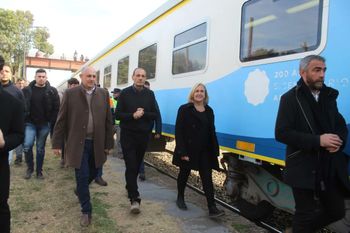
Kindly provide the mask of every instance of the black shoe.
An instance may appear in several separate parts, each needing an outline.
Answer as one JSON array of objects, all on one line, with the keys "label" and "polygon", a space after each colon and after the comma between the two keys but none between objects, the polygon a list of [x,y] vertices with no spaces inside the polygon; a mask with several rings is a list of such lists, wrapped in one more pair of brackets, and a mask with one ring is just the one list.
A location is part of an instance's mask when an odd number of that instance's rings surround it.
[{"label": "black shoe", "polygon": [[25,173],[24,179],[30,179],[32,175],[33,171],[29,169],[27,169],[26,174]]},{"label": "black shoe", "polygon": [[183,210],[187,210],[187,207],[185,203],[184,198],[178,197],[176,201],[176,203],[179,209]]},{"label": "black shoe", "polygon": [[139,174],[139,178],[141,181],[145,181],[146,180],[145,173],[141,173]]},{"label": "black shoe", "polygon": [[109,184],[105,181],[104,181],[102,177],[96,177],[95,182],[101,186],[106,186]]},{"label": "black shoe", "polygon": [[215,206],[213,206],[209,208],[209,217],[212,218],[216,218],[224,215],[226,213],[222,210],[220,210]]},{"label": "black shoe", "polygon": [[15,165],[21,165],[22,163],[22,159],[16,159],[14,162]]},{"label": "black shoe", "polygon": [[37,172],[36,178],[39,179],[44,179],[44,177],[42,173],[43,172],[39,172],[38,174]]}]

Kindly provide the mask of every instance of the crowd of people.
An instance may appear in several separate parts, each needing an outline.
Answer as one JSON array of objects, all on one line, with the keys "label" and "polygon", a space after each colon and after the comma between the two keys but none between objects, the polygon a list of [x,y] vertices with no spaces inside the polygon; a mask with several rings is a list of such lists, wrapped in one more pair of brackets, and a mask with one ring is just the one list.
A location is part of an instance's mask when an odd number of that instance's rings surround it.
[{"label": "crowd of people", "polygon": [[[96,70],[89,65],[82,69],[80,76],[81,84],[76,78],[68,79],[68,88],[60,94],[48,81],[45,69],[38,69],[35,74],[35,79],[27,85],[25,80],[19,79],[13,84],[11,66],[5,63],[0,55],[1,71],[0,103],[0,232],[10,232],[10,210],[8,204],[10,177],[9,173],[12,156],[12,150],[16,152],[15,165],[20,165],[24,155],[27,168],[24,178],[29,180],[35,171],[36,179],[44,179],[43,167],[45,155],[46,138],[50,135],[54,154],[61,156],[60,167],[74,167],[76,187],[74,193],[78,197],[81,208],[80,225],[86,227],[92,223],[92,208],[89,185],[93,181],[105,187],[107,183],[102,177],[103,166],[107,159],[107,155],[111,153],[125,162],[125,179],[131,214],[140,214],[141,196],[138,189],[138,178],[143,182],[146,178],[143,161],[152,130],[155,130],[154,139],[160,139],[162,130],[161,115],[156,98],[147,81],[147,71],[139,66],[132,73],[133,84],[122,90],[114,87],[111,98],[108,90],[99,87],[96,83]],[[344,217],[345,213],[344,200],[350,193],[350,188],[347,170],[347,157],[342,151],[346,143],[348,133],[345,121],[338,109],[336,101],[338,91],[325,85],[324,80],[326,67],[324,57],[313,55],[303,58],[300,62],[300,79],[295,87],[282,96],[277,117],[275,132],[277,140],[287,145],[286,156],[285,180],[292,188],[296,205],[292,231],[297,233],[314,232],[328,224]],[[179,209],[188,210],[185,200],[185,188],[191,170],[198,170],[207,201],[209,217],[216,218],[225,214],[215,205],[212,170],[219,170],[218,157],[220,153],[215,127],[214,111],[209,105],[209,95],[204,83],[198,83],[191,89],[187,102],[179,107],[175,125],[175,137],[176,145],[173,158],[173,164],[179,167],[177,183],[178,194],[176,204]],[[36,154],[34,167],[33,145],[36,141]]]}]

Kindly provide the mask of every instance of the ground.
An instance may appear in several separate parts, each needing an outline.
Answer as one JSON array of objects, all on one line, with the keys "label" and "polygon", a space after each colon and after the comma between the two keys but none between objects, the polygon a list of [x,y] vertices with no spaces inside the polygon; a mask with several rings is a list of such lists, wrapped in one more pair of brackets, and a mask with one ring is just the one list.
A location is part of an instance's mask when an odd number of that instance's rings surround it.
[{"label": "ground", "polygon": [[[93,223],[88,227],[80,227],[80,206],[78,200],[73,191],[75,186],[74,170],[70,168],[59,168],[60,158],[53,155],[47,143],[44,167],[44,180],[36,179],[34,175],[30,180],[23,179],[27,165],[23,164],[21,166],[11,165],[11,186],[9,203],[12,213],[12,233],[74,233],[78,232],[87,233],[152,233],[157,232],[182,233],[184,229],[183,221],[168,213],[165,209],[169,202],[161,202],[143,198],[141,205],[141,214],[136,216],[129,213],[130,205],[125,188],[124,172],[116,167],[123,167],[123,161],[116,158],[109,157],[104,167],[104,177],[108,183],[107,187],[98,186],[94,181],[90,186],[93,209]],[[266,232],[252,223],[236,214],[226,211],[226,215],[220,219],[219,225],[224,225],[233,233],[259,233]],[[159,173],[155,170],[147,167],[146,171],[148,180],[163,187],[174,191],[174,198],[176,195],[176,181]],[[206,212],[206,202],[204,197],[187,188],[186,199],[189,203],[195,203]],[[150,155],[156,159],[164,155]]]},{"label": "ground", "polygon": [[24,180],[25,168],[25,163],[20,166],[11,165],[11,187],[9,203],[12,213],[12,233],[35,233],[39,232],[70,233],[76,232],[97,233],[144,233],[165,232],[180,233],[181,230],[178,223],[174,217],[164,214],[163,207],[160,203],[145,200],[142,204],[142,211],[140,215],[136,216],[132,216],[129,212],[130,204],[126,196],[124,178],[122,174],[111,171],[110,161],[107,162],[104,168],[104,175],[108,182],[108,186],[104,187],[98,186],[95,182],[90,185],[93,207],[93,223],[90,227],[82,228],[79,223],[80,215],[80,206],[78,200],[73,191],[75,185],[74,174],[74,170],[69,168],[59,169],[59,158],[55,157],[50,150],[47,150],[44,167],[45,180],[39,180],[33,177],[29,180]]}]

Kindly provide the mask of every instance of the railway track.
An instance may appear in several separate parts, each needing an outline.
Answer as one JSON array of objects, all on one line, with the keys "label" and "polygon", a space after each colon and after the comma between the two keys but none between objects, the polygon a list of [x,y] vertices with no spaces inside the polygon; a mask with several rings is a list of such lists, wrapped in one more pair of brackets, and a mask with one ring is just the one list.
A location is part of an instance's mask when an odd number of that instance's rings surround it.
[{"label": "railway track", "polygon": [[[164,157],[164,153],[166,153],[171,156],[173,152],[168,149],[164,152],[160,153],[148,153],[145,157],[145,163],[159,172],[175,180],[177,179],[176,172],[172,169],[164,169],[164,165],[160,165],[158,160],[154,159],[155,155],[160,154],[161,154],[160,157]],[[272,233],[281,233],[284,231],[266,221],[254,221],[255,224],[260,227]],[[241,212],[238,208],[231,204],[221,198],[216,197],[215,200],[220,205],[227,210],[231,211],[245,218],[241,213]],[[194,179],[195,180],[199,181],[199,177],[194,177],[193,176],[188,179],[192,181],[188,182],[187,186],[199,194],[204,196],[204,192],[197,185],[191,184],[194,183],[198,183],[197,181],[193,182]],[[163,163],[168,163],[167,158],[166,160],[162,160]]]},{"label": "railway track", "polygon": [[[227,196],[222,184],[224,180],[225,174],[223,168],[219,172],[213,171],[213,181],[216,192],[216,202],[226,209],[235,213],[253,222],[258,226],[265,229],[269,232],[276,233],[281,233],[286,231],[284,229],[288,228],[291,224],[292,219],[292,215],[282,210],[275,209],[270,217],[266,218],[262,221],[253,221],[245,217],[241,212]],[[167,146],[164,152],[158,152],[146,153],[145,158],[145,163],[149,166],[155,169],[159,172],[172,178],[176,180],[178,172],[178,168],[172,165],[171,161],[174,147],[174,143],[167,143]],[[200,187],[200,179],[198,173],[194,175],[192,173],[189,178],[187,186],[199,194],[204,195],[204,193]],[[327,229],[322,229],[316,233],[334,233]]]}]

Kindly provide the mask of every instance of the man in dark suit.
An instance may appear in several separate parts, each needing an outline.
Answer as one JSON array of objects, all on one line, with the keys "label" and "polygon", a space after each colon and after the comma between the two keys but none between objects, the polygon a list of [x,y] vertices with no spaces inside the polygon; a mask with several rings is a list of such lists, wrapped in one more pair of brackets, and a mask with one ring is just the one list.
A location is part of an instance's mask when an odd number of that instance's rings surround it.
[{"label": "man in dark suit", "polygon": [[338,91],[324,85],[326,67],[324,58],[316,55],[311,55],[304,58],[300,61],[299,73],[301,77],[296,86],[290,90],[281,97],[276,123],[275,136],[277,140],[287,145],[286,154],[285,182],[292,187],[295,204],[295,213],[293,221],[293,232],[302,233],[315,232],[323,227],[345,217],[344,198],[349,189],[349,182],[347,172],[347,158],[342,151],[346,143],[348,132],[344,117],[338,112],[337,103]]},{"label": "man in dark suit", "polygon": [[[24,107],[22,102],[3,90],[1,83],[0,86],[0,153],[0,233],[10,233],[10,211],[8,203],[10,180],[10,172],[8,158],[8,152],[15,148],[23,142],[24,136]],[[0,55],[0,69],[1,71],[4,63],[3,58]]]}]

